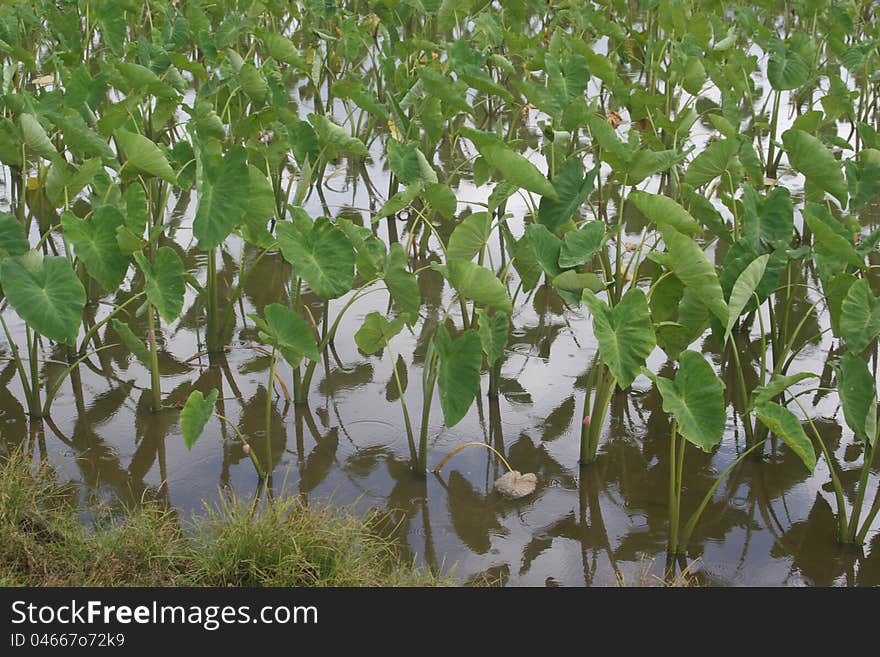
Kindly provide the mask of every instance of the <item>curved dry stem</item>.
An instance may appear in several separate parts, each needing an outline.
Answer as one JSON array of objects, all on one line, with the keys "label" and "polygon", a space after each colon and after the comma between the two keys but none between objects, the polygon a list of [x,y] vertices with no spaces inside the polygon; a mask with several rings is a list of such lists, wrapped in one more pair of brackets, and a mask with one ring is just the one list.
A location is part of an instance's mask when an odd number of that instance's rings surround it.
[{"label": "curved dry stem", "polygon": [[466,448],[472,446],[481,446],[493,452],[504,464],[509,472],[513,472],[513,469],[502,454],[492,446],[486,443],[477,441],[470,441],[462,444],[455,448],[444,457],[438,464],[433,471],[437,475],[445,463],[451,459],[456,454]]}]

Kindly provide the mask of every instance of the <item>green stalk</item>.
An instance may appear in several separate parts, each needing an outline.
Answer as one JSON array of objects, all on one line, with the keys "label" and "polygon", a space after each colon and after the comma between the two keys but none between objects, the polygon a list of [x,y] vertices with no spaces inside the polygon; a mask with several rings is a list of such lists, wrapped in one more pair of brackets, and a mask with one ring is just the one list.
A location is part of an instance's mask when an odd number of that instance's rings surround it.
[{"label": "green stalk", "polygon": [[30,327],[26,325],[26,330],[29,358],[30,378],[31,390],[29,400],[29,415],[33,418],[37,419],[42,417],[42,409],[40,405],[39,370],[37,356],[37,334],[32,331]]},{"label": "green stalk", "polygon": [[677,551],[678,539],[678,529],[679,521],[677,503],[678,498],[677,491],[677,469],[676,465],[677,461],[676,455],[677,427],[675,420],[673,420],[670,436],[669,463],[668,511],[669,515],[669,530],[668,551],[673,554]]},{"label": "green stalk", "polygon": [[866,492],[869,476],[874,455],[874,449],[869,443],[866,447],[856,499],[851,510],[851,515],[847,533],[847,542],[854,543],[858,532],[860,518]]},{"label": "green stalk", "polygon": [[161,386],[158,362],[158,355],[157,342],[155,332],[155,326],[154,309],[152,304],[148,304],[147,312],[148,330],[148,339],[150,350],[150,371],[151,375],[152,409],[153,412],[158,412],[162,409]]},{"label": "green stalk", "polygon": [[217,281],[216,258],[216,247],[209,250],[208,254],[207,279],[206,284],[208,297],[207,302],[207,333],[206,338],[208,353],[218,353],[223,351],[223,346],[220,337],[220,328],[218,325],[218,296]]},{"label": "green stalk", "polygon": [[411,462],[417,461],[417,456],[414,435],[407,406],[404,397],[404,393],[399,376],[397,364],[397,359],[388,349],[393,363],[393,373],[403,414],[407,436],[408,444],[410,452]]},{"label": "green stalk", "polygon": [[0,321],[13,355],[13,359],[20,378],[29,409],[32,407],[31,395],[31,391],[26,372],[24,368],[22,359],[17,345],[12,338],[7,325],[0,312]]},{"label": "green stalk", "polygon": [[267,468],[272,468],[271,423],[272,398],[277,360],[277,354],[275,349],[273,348],[270,362],[269,377],[267,385],[267,395],[265,413],[266,458]]},{"label": "green stalk", "polygon": [[739,356],[738,347],[734,338],[731,344],[731,347],[738,376],[737,379],[739,384],[742,407],[742,417],[747,439],[747,443],[750,447],[754,442],[754,438],[750,416],[748,412],[749,402],[749,398],[746,386],[744,374]]},{"label": "green stalk", "polygon": [[775,147],[775,143],[778,121],[779,108],[781,92],[775,90],[774,95],[771,121],[766,173],[768,177],[776,179],[776,164],[774,161]]},{"label": "green stalk", "polygon": [[420,431],[420,438],[418,458],[414,469],[416,474],[420,476],[425,476],[427,472],[427,454],[428,432],[428,425],[430,414],[430,409],[437,376],[436,363],[436,354],[432,352],[425,367],[428,367],[428,374],[425,382]]}]

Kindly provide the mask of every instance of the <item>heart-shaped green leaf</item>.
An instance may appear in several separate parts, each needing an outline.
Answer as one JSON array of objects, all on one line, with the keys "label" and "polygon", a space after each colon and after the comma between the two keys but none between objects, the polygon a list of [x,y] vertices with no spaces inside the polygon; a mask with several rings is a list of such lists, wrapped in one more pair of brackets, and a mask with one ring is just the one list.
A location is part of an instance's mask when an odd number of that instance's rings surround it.
[{"label": "heart-shaped green leaf", "polygon": [[632,191],[626,200],[637,207],[639,211],[657,226],[668,225],[685,234],[698,234],[702,232],[702,227],[684,208],[671,198],[663,196],[640,191]]},{"label": "heart-shaped green leaf", "polygon": [[508,334],[510,329],[508,317],[505,313],[499,311],[490,316],[483,308],[477,308],[478,330],[483,352],[486,356],[487,364],[491,367],[503,357],[508,340]]},{"label": "heart-shaped green leaf", "polygon": [[21,222],[12,214],[4,212],[0,212],[0,258],[4,258],[10,256],[16,256],[25,254],[30,248],[26,232]]},{"label": "heart-shaped green leaf", "polygon": [[96,208],[89,222],[79,219],[70,210],[62,213],[61,220],[64,236],[73,247],[76,255],[84,264],[90,276],[96,280],[105,291],[114,291],[119,287],[128,269],[130,259],[123,254],[117,241],[117,228],[123,225],[124,219],[119,210],[109,204]]},{"label": "heart-shaped green leaf", "polygon": [[763,278],[771,254],[765,254],[752,261],[739,276],[733,286],[728,304],[729,317],[726,329],[725,340],[728,339],[740,315],[752,299]]},{"label": "heart-shaped green leaf", "polygon": [[30,251],[23,255],[0,260],[0,283],[9,303],[23,320],[34,330],[50,339],[63,343],[74,344],[82,319],[86,298],[85,289],[73,270],[67,258],[62,256],[43,256],[39,251]]},{"label": "heart-shaped green leaf", "polygon": [[679,355],[679,368],[672,380],[658,376],[646,368],[641,371],[654,381],[662,397],[664,411],[673,415],[677,423],[678,433],[691,443],[707,452],[720,443],[723,437],[726,423],[726,415],[724,395],[724,384],[717,376],[712,367],[702,354],[691,350],[686,350]]},{"label": "heart-shaped green leaf", "polygon": [[169,323],[177,319],[182,309],[185,291],[184,270],[183,263],[174,249],[165,245],[158,249],[152,263],[140,251],[133,254],[135,259],[145,276],[145,292],[150,303],[155,307],[162,319]]},{"label": "heart-shaped green leaf", "polygon": [[539,223],[545,225],[551,233],[555,232],[573,216],[584,203],[593,189],[595,179],[598,173],[598,169],[594,168],[585,175],[583,169],[583,162],[578,158],[570,158],[555,175],[551,183],[557,194],[557,198],[543,197],[540,202],[538,216]]},{"label": "heart-shaped green leaf", "polygon": [[841,304],[840,331],[842,337],[846,340],[847,348],[856,353],[864,351],[871,342],[880,335],[880,300],[872,292],[867,279],[859,279],[850,286]]},{"label": "heart-shaped green leaf", "polygon": [[801,459],[808,471],[812,473],[816,464],[816,457],[814,447],[804,431],[801,423],[795,415],[786,408],[775,403],[767,402],[756,409],[756,417],[771,431],[779,438]]},{"label": "heart-shaped green leaf", "polygon": [[195,390],[190,394],[180,414],[180,424],[182,436],[187,449],[191,450],[201,435],[208,421],[211,417],[219,394],[218,390],[213,388],[206,399],[200,390]]},{"label": "heart-shaped green leaf", "polygon": [[782,140],[791,165],[805,176],[809,183],[823,190],[828,192],[838,200],[842,207],[846,205],[848,197],[848,188],[839,162],[819,139],[801,130],[795,129],[789,129],[782,134]]},{"label": "heart-shaped green leaf", "polygon": [[381,314],[377,312],[371,312],[366,316],[363,324],[354,335],[355,341],[361,352],[370,355],[380,353],[386,348],[391,339],[401,331],[405,323],[405,318],[401,316],[390,322]]},{"label": "heart-shaped green leaf", "polygon": [[300,276],[316,294],[325,299],[338,298],[352,289],[356,256],[353,246],[345,234],[325,217],[319,217],[309,230],[301,231],[292,223],[286,222],[278,223],[277,234],[283,256],[291,265],[295,276]]},{"label": "heart-shaped green leaf", "polygon": [[465,331],[454,342],[445,327],[441,326],[437,332],[434,343],[439,359],[438,376],[437,380],[439,389],[441,406],[447,427],[453,427],[466,415],[479,390],[482,355],[481,341],[476,331],[472,330]]},{"label": "heart-shaped green leaf", "polygon": [[842,404],[846,421],[858,439],[872,446],[876,445],[877,433],[877,398],[876,383],[873,375],[869,369],[867,363],[851,352],[847,352],[841,358],[837,368],[838,382],[838,391]]},{"label": "heart-shaped green leaf", "polygon": [[213,165],[203,161],[202,174],[196,182],[197,190],[198,206],[193,224],[193,233],[197,239],[199,248],[205,250],[214,248],[221,244],[234,229],[244,221],[245,214],[249,211],[249,175],[246,162],[247,154],[244,148],[236,146],[229,150],[223,157],[219,164]]},{"label": "heart-shaped green leaf", "polygon": [[506,313],[512,312],[511,300],[503,283],[488,269],[470,261],[460,260],[451,260],[448,262],[449,280],[452,285],[462,296],[479,304],[489,306]]},{"label": "heart-shaped green leaf", "polygon": [[568,231],[565,235],[559,252],[558,261],[558,266],[565,269],[579,266],[589,261],[601,248],[604,242],[605,234],[605,224],[601,221],[589,221],[579,229]]},{"label": "heart-shaped green leaf", "polygon": [[173,184],[176,180],[173,169],[165,155],[158,145],[143,135],[127,131],[119,128],[114,134],[117,142],[125,155],[125,164],[142,172],[165,180]]},{"label": "heart-shaped green leaf", "polygon": [[278,303],[272,303],[265,307],[264,314],[268,333],[261,332],[260,337],[269,344],[279,349],[284,357],[294,367],[298,366],[303,355],[314,361],[321,359],[313,329],[305,319],[293,309]]},{"label": "heart-shaped green leaf", "polygon": [[645,364],[648,357],[656,345],[656,340],[649,314],[647,301],[643,292],[637,288],[628,290],[614,308],[610,308],[589,289],[583,290],[583,298],[593,317],[593,327],[599,346],[601,358],[611,371],[621,389],[630,386]]}]

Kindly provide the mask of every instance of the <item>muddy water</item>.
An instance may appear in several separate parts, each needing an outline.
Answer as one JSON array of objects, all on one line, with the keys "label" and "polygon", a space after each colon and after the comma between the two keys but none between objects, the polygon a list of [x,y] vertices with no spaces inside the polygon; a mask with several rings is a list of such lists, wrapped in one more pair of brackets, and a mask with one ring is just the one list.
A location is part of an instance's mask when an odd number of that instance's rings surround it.
[{"label": "muddy water", "polygon": [[[289,297],[289,268],[277,253],[261,259],[245,287],[225,357],[202,355],[204,312],[189,291],[181,319],[162,328],[160,366],[168,410],[149,412],[149,372],[122,347],[110,346],[89,358],[62,387],[48,421],[31,425],[19,400],[24,399],[11,361],[0,368],[0,440],[5,450],[21,444],[37,459],[49,459],[63,479],[77,482],[84,507],[95,502],[115,506],[158,498],[188,516],[230,491],[245,498],[257,494],[258,477],[231,430],[214,419],[192,452],[185,450],[178,426],[179,407],[193,389],[220,389],[219,412],[237,425],[264,462],[272,462],[272,491],[300,495],[309,501],[389,511],[404,553],[418,562],[468,581],[486,576],[508,584],[530,586],[652,584],[666,566],[669,419],[662,411],[659,396],[643,376],[613,399],[596,465],[578,466],[580,415],[588,372],[597,345],[584,310],[568,308],[549,286],[517,297],[498,400],[487,398],[485,375],[482,393],[462,423],[445,429],[436,399],[430,417],[430,467],[463,441],[487,441],[505,454],[514,468],[539,476],[536,493],[512,502],[492,491],[504,468],[486,449],[463,450],[436,475],[421,479],[410,473],[402,414],[392,376],[392,356],[367,357],[358,352],[352,336],[368,312],[388,309],[387,293],[377,290],[354,303],[342,320],[334,351],[317,370],[308,405],[286,403],[281,385],[267,390],[268,357],[253,349],[257,331],[246,315]],[[875,526],[863,553],[838,548],[827,465],[822,461],[812,477],[790,451],[773,444],[762,461],[747,460],[722,484],[696,529],[685,565],[696,580],[713,585],[880,585],[880,533]],[[442,255],[434,239],[414,262],[424,302],[420,322],[391,341],[392,352],[405,370],[410,414],[419,417],[422,367],[427,345],[452,298],[440,275],[425,266]],[[354,168],[343,162],[328,169],[323,200],[313,193],[306,203],[311,215],[347,216],[367,224],[388,185],[380,164]],[[720,450],[707,456],[690,447],[685,460],[683,510],[686,515],[744,447],[742,427],[729,405],[728,431]],[[836,394],[811,396],[818,426],[852,490],[862,449],[844,428]],[[205,255],[194,250],[190,227],[196,199],[185,196],[172,203],[176,228],[170,233],[190,272],[205,280]],[[833,346],[826,317],[813,310],[803,333],[810,341],[790,370],[821,372]],[[221,277],[233,286],[239,259],[254,261],[253,249],[230,238],[224,247]],[[474,187],[466,166],[452,179],[463,213],[480,209],[467,201],[485,200],[489,190]],[[733,367],[710,336],[697,343],[734,391]],[[511,230],[519,235],[530,206],[516,195],[508,203]],[[43,375],[50,382],[63,368],[64,354],[45,345]],[[467,154],[446,144],[437,159],[443,175],[456,169]],[[753,333],[742,337],[738,348],[758,364],[764,347]],[[120,304],[143,285],[134,277],[103,301]],[[799,286],[794,306],[796,315],[808,312],[816,294]],[[529,114],[519,136],[536,146],[538,114]],[[625,216],[627,239],[638,240],[645,226],[643,217]],[[649,360],[649,368],[669,376],[672,368],[658,348]],[[21,338],[24,327],[12,312],[5,313],[13,334]],[[813,272],[792,269],[794,279],[817,286]],[[109,327],[98,334],[102,344],[113,345],[118,338]],[[503,256],[495,234],[490,248],[496,268]],[[105,315],[107,306],[88,307],[90,323]],[[307,297],[315,317],[322,317],[323,303]],[[348,297],[330,302],[331,322]],[[291,370],[281,363],[280,378],[291,388]],[[130,317],[130,326],[140,334],[146,319]],[[397,224],[403,240],[407,240],[405,216]],[[448,317],[460,328],[456,303]],[[375,228],[386,239],[385,220]],[[447,238],[451,225],[437,228]],[[711,250],[719,264],[725,254]]]}]

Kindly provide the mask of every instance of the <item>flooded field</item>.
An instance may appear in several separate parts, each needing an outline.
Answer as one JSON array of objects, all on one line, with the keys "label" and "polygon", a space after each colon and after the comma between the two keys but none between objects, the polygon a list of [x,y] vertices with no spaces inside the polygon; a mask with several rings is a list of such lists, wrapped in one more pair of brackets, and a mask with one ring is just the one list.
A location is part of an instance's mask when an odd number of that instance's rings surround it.
[{"label": "flooded field", "polygon": [[[632,3],[297,3],[293,14],[271,3],[245,14],[185,2],[127,7],[92,24],[75,7],[32,15],[19,2],[2,7],[3,106],[0,193],[4,338],[0,347],[0,452],[21,448],[77,485],[86,523],[95,503],[116,508],[156,499],[187,517],[231,493],[248,499],[297,494],[304,503],[383,510],[406,558],[463,581],[490,579],[514,586],[652,585],[675,575],[711,586],[880,586],[880,472],[875,461],[878,311],[877,197],[880,187],[876,19],[869,3],[726,3],[662,1],[642,12]],[[464,448],[434,473],[443,456],[469,440],[492,446],[518,472],[536,474],[535,492],[512,499],[494,488],[506,465],[490,449]],[[64,26],[65,18],[91,27],[80,41]],[[188,406],[200,430],[183,432],[180,416]]]}]

